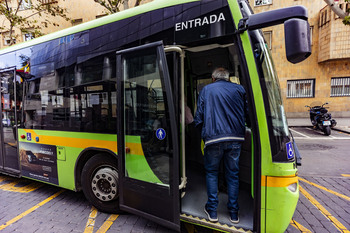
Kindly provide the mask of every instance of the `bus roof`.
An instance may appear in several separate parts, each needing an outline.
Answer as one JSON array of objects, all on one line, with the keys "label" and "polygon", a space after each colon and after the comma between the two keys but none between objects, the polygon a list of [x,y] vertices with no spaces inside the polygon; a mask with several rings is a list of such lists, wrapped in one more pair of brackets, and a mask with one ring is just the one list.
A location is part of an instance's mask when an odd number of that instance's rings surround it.
[{"label": "bus roof", "polygon": [[101,26],[107,24],[131,17],[137,15],[151,11],[176,5],[193,2],[199,1],[201,0],[155,0],[151,2],[146,4],[145,4],[132,8],[113,14],[97,19],[93,20],[71,27],[61,30],[39,37],[32,40],[17,44],[0,50],[0,55],[3,54],[14,51],[19,49],[28,47],[48,41],[70,35],[79,32],[87,30]]}]

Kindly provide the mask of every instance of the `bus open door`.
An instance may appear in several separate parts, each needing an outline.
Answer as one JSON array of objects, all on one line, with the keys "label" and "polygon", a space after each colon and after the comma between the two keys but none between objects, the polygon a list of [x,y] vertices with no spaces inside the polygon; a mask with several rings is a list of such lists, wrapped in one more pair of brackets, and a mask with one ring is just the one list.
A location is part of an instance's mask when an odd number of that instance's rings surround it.
[{"label": "bus open door", "polygon": [[176,135],[176,124],[175,113],[166,59],[162,42],[153,43],[117,52],[118,97],[119,101],[118,110],[119,123],[118,128],[118,145],[120,192],[120,209],[140,215],[168,227],[179,231],[180,227],[179,212],[179,199],[178,166],[179,162],[178,139]]}]

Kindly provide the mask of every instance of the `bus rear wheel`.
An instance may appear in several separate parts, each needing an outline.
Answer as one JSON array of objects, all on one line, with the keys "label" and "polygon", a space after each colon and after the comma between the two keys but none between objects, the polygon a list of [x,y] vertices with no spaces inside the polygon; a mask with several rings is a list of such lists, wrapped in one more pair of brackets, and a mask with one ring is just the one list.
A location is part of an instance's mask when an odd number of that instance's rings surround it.
[{"label": "bus rear wheel", "polygon": [[97,154],[88,160],[84,166],[82,172],[81,178],[82,188],[85,196],[93,206],[95,206],[98,210],[109,213],[120,213],[119,204],[119,179],[117,167],[117,161],[107,155],[103,154]]}]

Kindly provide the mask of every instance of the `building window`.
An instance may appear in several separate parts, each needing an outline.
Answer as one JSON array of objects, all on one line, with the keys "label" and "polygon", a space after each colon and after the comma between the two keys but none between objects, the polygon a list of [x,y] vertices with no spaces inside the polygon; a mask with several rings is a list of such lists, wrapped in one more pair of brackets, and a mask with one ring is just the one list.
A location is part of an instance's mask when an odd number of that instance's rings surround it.
[{"label": "building window", "polygon": [[255,0],[254,6],[259,6],[272,4],[272,0]]},{"label": "building window", "polygon": [[322,25],[323,19],[323,12],[320,13],[319,23],[319,27],[323,26]]},{"label": "building window", "polygon": [[263,34],[268,47],[271,51],[272,48],[272,31],[264,31]]},{"label": "building window", "polygon": [[303,98],[314,97],[314,93],[315,93],[314,89],[315,85],[315,79],[309,79],[307,80],[288,80],[287,83],[287,98]]},{"label": "building window", "polygon": [[42,5],[47,5],[57,3],[57,1],[53,0],[41,0]]},{"label": "building window", "polygon": [[344,77],[342,78],[332,78],[331,81],[331,97],[342,96],[350,96],[350,77]]},{"label": "building window", "polygon": [[28,33],[23,34],[23,41],[28,41],[34,39],[34,35],[32,33],[28,32]]},{"label": "building window", "polygon": [[[11,43],[10,33],[8,32],[4,32],[3,34],[2,32],[3,38],[3,42],[4,46],[8,46],[10,45],[16,44],[16,40],[15,37],[12,37],[12,44]],[[13,33],[14,35],[14,32]]]},{"label": "building window", "polygon": [[74,19],[71,21],[72,25],[73,26],[81,24],[83,21],[83,19],[79,18],[81,19]]},{"label": "building window", "polygon": [[101,18],[108,15],[109,14],[103,14],[101,15],[97,15],[96,18],[97,19]]},{"label": "building window", "polygon": [[26,10],[31,8],[31,0],[22,0],[20,7],[19,5],[19,10]]},{"label": "building window", "polygon": [[313,45],[313,36],[314,26],[310,26],[310,44]]}]

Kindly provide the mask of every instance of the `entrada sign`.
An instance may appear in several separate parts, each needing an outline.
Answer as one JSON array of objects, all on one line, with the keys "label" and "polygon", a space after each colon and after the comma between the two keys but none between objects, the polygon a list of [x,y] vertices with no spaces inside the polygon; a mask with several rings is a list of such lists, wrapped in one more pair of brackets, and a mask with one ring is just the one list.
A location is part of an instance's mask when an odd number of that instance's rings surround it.
[{"label": "entrada sign", "polygon": [[224,14],[222,13],[218,14],[220,15],[216,15],[214,14],[207,17],[207,16],[203,18],[198,18],[175,24],[175,31],[180,31],[188,29],[190,29],[216,23],[221,21],[225,21],[226,20]]}]

